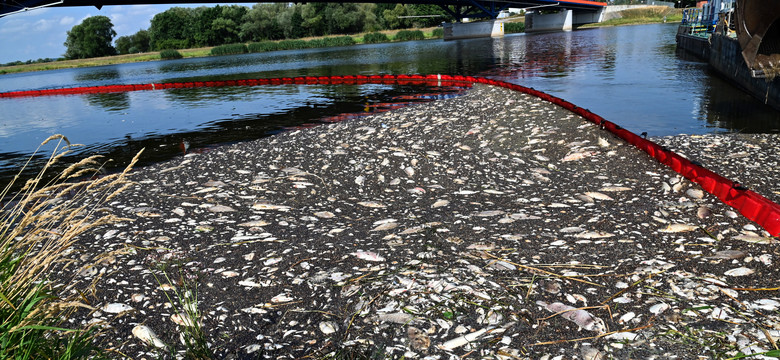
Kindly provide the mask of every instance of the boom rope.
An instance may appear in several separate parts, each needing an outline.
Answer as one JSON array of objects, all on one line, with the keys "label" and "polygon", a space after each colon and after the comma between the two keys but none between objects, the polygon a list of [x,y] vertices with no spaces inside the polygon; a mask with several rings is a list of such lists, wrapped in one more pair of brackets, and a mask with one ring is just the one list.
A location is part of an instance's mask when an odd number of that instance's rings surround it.
[{"label": "boom rope", "polygon": [[780,205],[744,187],[740,184],[725,178],[649,140],[643,138],[617,125],[586,109],[577,106],[565,100],[534,89],[502,81],[479,77],[450,75],[380,75],[368,76],[356,75],[350,76],[294,77],[217,81],[161,83],[83,87],[20,91],[0,93],[0,98],[9,98],[139,91],[148,91],[183,88],[237,86],[284,85],[288,84],[327,85],[344,84],[348,85],[371,84],[390,84],[440,86],[466,86],[477,83],[501,87],[533,96],[569,110],[638,148],[684,177],[700,185],[703,189],[738,211],[744,216],[762,227],[773,236],[780,236]]}]

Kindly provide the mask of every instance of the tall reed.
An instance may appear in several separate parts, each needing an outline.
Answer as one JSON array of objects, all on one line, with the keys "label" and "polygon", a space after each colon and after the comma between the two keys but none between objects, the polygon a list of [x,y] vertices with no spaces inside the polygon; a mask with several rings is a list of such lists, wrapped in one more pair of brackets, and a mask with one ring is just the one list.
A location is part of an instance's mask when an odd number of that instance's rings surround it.
[{"label": "tall reed", "polygon": [[86,181],[77,180],[96,175],[101,167],[100,156],[88,157],[70,166],[53,178],[45,176],[49,169],[71,151],[72,146],[65,136],[54,135],[43,142],[40,148],[50,142],[57,143],[47,162],[36,176],[26,181],[18,192],[10,193],[20,179],[21,172],[0,191],[0,359],[62,359],[99,358],[102,353],[92,342],[97,328],[75,329],[63,327],[77,308],[92,308],[80,299],[62,297],[68,281],[59,277],[59,283],[52,282],[54,272],[71,261],[67,255],[81,235],[93,228],[122,220],[101,210],[104,205],[131,184],[126,176],[139,157],[140,152],[122,172]]}]

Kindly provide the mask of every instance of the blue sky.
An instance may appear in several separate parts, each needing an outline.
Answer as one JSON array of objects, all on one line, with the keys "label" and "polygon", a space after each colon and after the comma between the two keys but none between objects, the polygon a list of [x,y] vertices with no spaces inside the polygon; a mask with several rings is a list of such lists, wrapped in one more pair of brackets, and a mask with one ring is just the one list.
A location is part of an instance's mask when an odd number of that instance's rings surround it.
[{"label": "blue sky", "polygon": [[[214,6],[214,4],[180,5],[136,5],[106,6],[99,10],[94,7],[58,7],[44,8],[11,15],[0,18],[0,64],[20,60],[44,58],[57,58],[62,56],[66,49],[63,44],[67,37],[67,31],[87,17],[101,15],[110,17],[118,36],[131,35],[141,29],[148,29],[152,17],[156,14],[175,6],[195,7],[200,6]],[[249,7],[253,4],[242,4]]]}]

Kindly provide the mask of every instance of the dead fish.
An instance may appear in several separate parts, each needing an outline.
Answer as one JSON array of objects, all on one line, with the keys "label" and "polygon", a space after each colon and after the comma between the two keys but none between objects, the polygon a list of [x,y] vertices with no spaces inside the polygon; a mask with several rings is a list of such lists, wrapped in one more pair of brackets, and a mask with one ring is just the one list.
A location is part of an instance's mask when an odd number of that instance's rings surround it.
[{"label": "dead fish", "polygon": [[659,230],[660,232],[667,233],[671,233],[688,232],[693,231],[699,229],[699,227],[691,225],[685,224],[671,224],[666,227],[666,228]]},{"label": "dead fish", "polygon": [[372,208],[383,208],[387,206],[383,204],[378,202],[372,201],[365,201],[363,202],[358,202],[357,204],[365,207]]},{"label": "dead fish", "polygon": [[236,210],[230,207],[221,205],[216,205],[208,208],[209,213],[210,212],[216,213],[225,212],[235,212]]},{"label": "dead fish", "polygon": [[610,143],[605,139],[601,137],[599,137],[598,140],[598,145],[603,148],[606,148],[610,146]]},{"label": "dead fish", "polygon": [[371,231],[385,231],[390,230],[395,228],[399,225],[398,224],[394,222],[388,222],[381,224],[372,229]]},{"label": "dead fish", "polygon": [[747,242],[751,243],[766,244],[773,244],[779,241],[775,239],[770,237],[763,237],[756,234],[740,234],[740,235],[733,237],[733,239]]},{"label": "dead fish", "polygon": [[432,208],[436,208],[445,206],[449,205],[450,202],[447,200],[437,200],[432,206]]},{"label": "dead fish", "polygon": [[167,344],[166,344],[154,333],[152,329],[145,325],[136,325],[132,330],[132,334],[143,342],[154,347],[162,349],[167,348]]},{"label": "dead fish", "polygon": [[724,250],[722,251],[718,251],[713,254],[713,256],[708,257],[711,259],[738,259],[743,257],[746,255],[743,251],[735,250]]},{"label": "dead fish", "polygon": [[704,219],[710,216],[711,216],[712,212],[710,208],[706,206],[702,206],[698,208],[697,213],[697,217],[701,219]]},{"label": "dead fish", "polygon": [[570,233],[577,232],[579,233],[585,231],[585,229],[578,227],[566,227],[561,229],[558,231],[565,233]]},{"label": "dead fish", "polygon": [[395,313],[379,314],[366,318],[366,322],[389,322],[399,324],[410,324],[414,320],[414,316],[410,314],[401,312]]},{"label": "dead fish", "polygon": [[750,275],[755,273],[755,271],[749,268],[744,267],[741,267],[737,268],[731,269],[725,272],[724,271],[724,275],[737,277],[738,276],[745,276]]},{"label": "dead fish", "polygon": [[614,199],[607,195],[599,192],[586,192],[583,194],[593,199],[604,200],[612,201]]},{"label": "dead fish", "polygon": [[492,328],[483,328],[483,329],[449,340],[442,344],[437,346],[441,349],[447,351],[452,350],[459,347],[475,341],[489,331]]},{"label": "dead fish", "polygon": [[589,232],[585,232],[574,235],[574,237],[584,239],[596,239],[612,237],[615,235],[610,233],[601,231],[587,231]]},{"label": "dead fish", "polygon": [[585,310],[575,308],[571,306],[558,302],[548,304],[542,301],[538,301],[537,304],[554,313],[560,313],[560,316],[575,323],[579,328],[584,329],[602,334],[606,332],[606,326],[603,320],[593,315]]},{"label": "dead fish", "polygon": [[701,199],[704,197],[704,193],[702,190],[698,189],[689,188],[686,192],[687,193],[685,194],[694,199]]},{"label": "dead fish", "polygon": [[370,251],[365,251],[359,250],[350,254],[353,255],[360,259],[368,261],[376,262],[380,262],[385,261],[385,258],[374,252]]},{"label": "dead fish", "polygon": [[583,152],[580,152],[570,153],[560,160],[562,162],[575,161],[580,160],[593,155],[597,153],[594,152],[587,151]]},{"label": "dead fish", "polygon": [[118,303],[110,303],[102,307],[102,310],[107,313],[117,314],[125,312],[134,310],[134,308],[133,307],[126,304]]},{"label": "dead fish", "polygon": [[275,296],[271,299],[271,303],[275,303],[276,304],[289,302],[294,300],[294,298],[293,298],[288,295],[284,293],[282,293]]},{"label": "dead fish", "polygon": [[335,214],[329,211],[322,211],[318,212],[315,212],[314,215],[319,218],[329,219],[330,218],[334,218],[335,216]]},{"label": "dead fish", "polygon": [[605,186],[607,187],[602,187],[599,191],[614,192],[629,191],[633,189],[629,187],[615,186]]},{"label": "dead fish", "polygon": [[291,208],[288,206],[280,205],[276,205],[268,203],[255,203],[252,207],[252,209],[257,210],[273,210],[285,212],[290,210]]},{"label": "dead fish", "polygon": [[505,214],[504,213],[504,212],[500,210],[493,210],[491,211],[483,211],[476,214],[474,214],[478,217],[491,217],[501,215]]}]

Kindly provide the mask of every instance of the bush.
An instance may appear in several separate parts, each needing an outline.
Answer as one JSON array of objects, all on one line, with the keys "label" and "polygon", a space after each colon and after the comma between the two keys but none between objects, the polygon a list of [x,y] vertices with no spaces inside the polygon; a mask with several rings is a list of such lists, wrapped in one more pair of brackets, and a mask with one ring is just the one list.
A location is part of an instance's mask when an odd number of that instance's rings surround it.
[{"label": "bush", "polygon": [[401,30],[395,35],[394,40],[399,41],[421,40],[425,39],[424,33],[419,30],[410,31],[412,30]]},{"label": "bush", "polygon": [[243,54],[248,52],[248,47],[244,44],[225,44],[227,45],[222,45],[212,48],[210,54],[219,56],[220,55],[224,55]]},{"label": "bush", "polygon": [[374,33],[370,33],[365,35],[363,41],[364,43],[369,44],[377,43],[388,42],[390,41],[387,35],[383,33],[375,32]]},{"label": "bush", "polygon": [[184,49],[189,48],[189,40],[183,40],[167,39],[158,42],[154,48],[158,50],[175,49]]},{"label": "bush", "polygon": [[160,55],[161,59],[180,59],[183,57],[181,53],[177,50],[169,49],[167,49],[162,51],[161,50]]},{"label": "bush", "polygon": [[279,50],[280,49],[277,42],[269,41],[262,41],[264,42],[252,43],[248,44],[248,51],[253,53]]},{"label": "bush", "polygon": [[308,42],[303,40],[283,40],[278,42],[279,50],[305,49],[309,47]]},{"label": "bush", "polygon": [[331,47],[329,46],[344,46],[353,45],[356,43],[354,39],[352,37],[348,36],[342,36],[338,37],[329,37],[321,39],[325,41],[325,46]]},{"label": "bush", "polygon": [[524,22],[506,22],[508,23],[504,23],[504,32],[505,34],[514,33],[519,33],[524,32],[525,28],[525,26]]},{"label": "bush", "polygon": [[443,36],[443,28],[437,28],[432,31],[432,37],[435,38],[442,38]]}]

